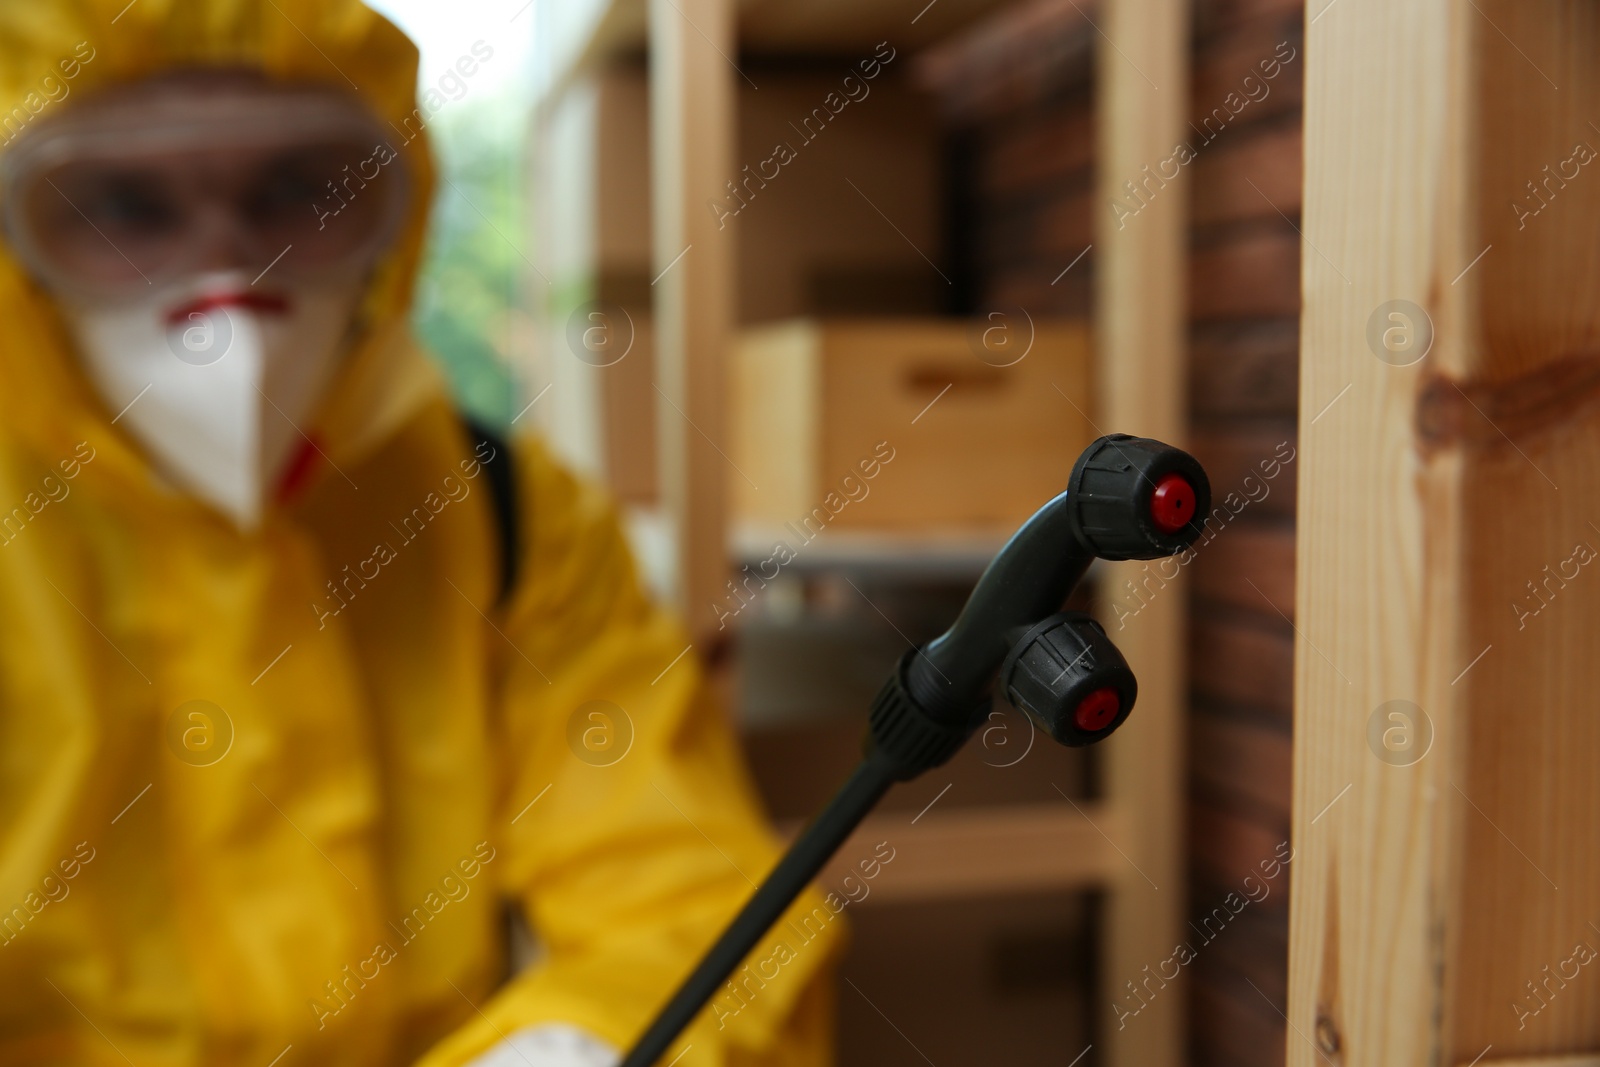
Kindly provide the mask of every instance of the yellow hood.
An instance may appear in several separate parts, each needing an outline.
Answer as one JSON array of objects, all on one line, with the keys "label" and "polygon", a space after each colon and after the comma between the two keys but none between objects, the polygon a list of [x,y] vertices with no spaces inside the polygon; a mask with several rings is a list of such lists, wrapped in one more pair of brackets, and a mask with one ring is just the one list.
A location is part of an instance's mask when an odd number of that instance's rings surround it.
[{"label": "yellow hood", "polygon": [[[415,176],[403,232],[373,276],[353,350],[331,392],[318,425],[324,449],[337,466],[356,461],[440,389],[439,378],[413,342],[407,315],[424,240],[433,186],[432,156],[415,97],[418,52],[410,40],[387,19],[354,0],[0,0],[0,141],[8,145],[39,123],[93,94],[175,70],[212,67],[258,69],[276,81],[321,84],[351,92],[396,134],[391,141]],[[13,432],[48,461],[71,453],[74,443],[90,438],[111,442],[97,457],[132,483],[145,483],[144,461],[130,441],[106,428],[111,416],[95,396],[77,367],[52,300],[29,278],[0,234],[0,386],[8,396],[31,398],[25,410],[8,412]]]}]

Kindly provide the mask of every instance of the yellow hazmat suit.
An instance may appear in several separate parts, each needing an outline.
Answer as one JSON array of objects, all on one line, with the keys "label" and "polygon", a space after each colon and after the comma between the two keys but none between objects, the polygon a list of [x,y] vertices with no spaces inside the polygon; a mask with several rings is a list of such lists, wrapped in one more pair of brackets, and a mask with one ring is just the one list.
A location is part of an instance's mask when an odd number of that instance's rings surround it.
[{"label": "yellow hazmat suit", "polygon": [[[158,480],[76,368],[58,313],[5,247],[0,253],[0,766],[0,1063],[125,1065],[462,1064],[529,1024],[564,1021],[625,1047],[776,858],[726,726],[696,699],[702,681],[684,631],[640,592],[609,500],[562,470],[531,440],[516,454],[523,540],[517,588],[497,607],[498,559],[488,477],[435,378],[412,346],[405,321],[432,177],[415,98],[416,51],[400,31],[352,0],[0,0],[0,140],[115,84],[182,67],[240,66],[355,91],[395,132],[419,188],[404,232],[367,291],[359,333],[316,428],[327,459],[254,536]],[[824,977],[841,926],[813,895],[799,905],[809,914],[757,948],[751,969],[685,1037],[681,1065],[827,1063],[832,1002]],[[540,962],[507,983],[506,903],[519,906],[544,948]]]}]

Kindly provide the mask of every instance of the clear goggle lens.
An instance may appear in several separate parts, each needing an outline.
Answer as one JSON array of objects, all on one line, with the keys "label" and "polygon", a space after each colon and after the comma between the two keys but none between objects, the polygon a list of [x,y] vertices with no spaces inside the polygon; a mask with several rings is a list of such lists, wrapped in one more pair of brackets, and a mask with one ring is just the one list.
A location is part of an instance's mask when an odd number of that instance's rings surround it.
[{"label": "clear goggle lens", "polygon": [[21,145],[0,162],[0,187],[8,236],[29,267],[51,287],[78,292],[113,294],[136,291],[186,273],[213,269],[271,270],[285,279],[318,280],[367,271],[397,233],[409,191],[406,167],[378,126],[351,108],[316,97],[252,102],[234,109],[198,107],[187,117],[168,106],[153,127],[68,128]]}]

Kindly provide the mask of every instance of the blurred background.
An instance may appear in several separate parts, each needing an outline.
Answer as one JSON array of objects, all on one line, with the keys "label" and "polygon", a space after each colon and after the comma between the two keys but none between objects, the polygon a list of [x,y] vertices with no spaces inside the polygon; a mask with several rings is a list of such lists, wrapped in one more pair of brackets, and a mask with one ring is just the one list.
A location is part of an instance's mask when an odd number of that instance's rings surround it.
[{"label": "blurred background", "polygon": [[[421,91],[440,101],[428,123],[442,164],[432,246],[414,314],[466,407],[501,428],[535,424],[569,461],[605,480],[628,508],[638,553],[655,586],[684,607],[776,821],[791,829],[822,803],[857,758],[868,702],[901,653],[949,624],[983,565],[1013,527],[1063,486],[1075,454],[1100,431],[1102,232],[1152,224],[1151,204],[1180,225],[1182,373],[1149,387],[1171,391],[1219,499],[1233,492],[1225,535],[1207,543],[1186,577],[1103,571],[1093,599],[1114,637],[1151,602],[1184,604],[1178,643],[1160,661],[1178,674],[1170,722],[1180,781],[1140,780],[1136,751],[1111,775],[1103,753],[1062,750],[1003,705],[955,763],[896,790],[858,841],[888,841],[895,853],[850,908],[855,932],[841,982],[841,1064],[1275,1064],[1283,1062],[1289,868],[1265,874],[1289,836],[1303,7],[1293,0],[1193,0],[1181,90],[1146,56],[1112,47],[1090,0],[757,0],[731,5],[728,27],[696,23],[703,6],[684,3],[675,29],[629,0],[373,0],[422,46]],[[1183,98],[1190,158],[1160,158],[1108,184],[1101,168],[1106,62]],[[1178,930],[1190,954],[1109,951],[1108,938],[1144,927]],[[672,484],[687,442],[714,447],[709,468]],[[1128,1032],[1143,1028],[1176,1054],[1130,1059]],[[670,72],[658,69],[665,32],[670,50],[713,58]],[[494,50],[469,78],[456,65],[480,41]],[[693,184],[707,154],[727,181]],[[657,365],[659,336],[688,353]]]}]

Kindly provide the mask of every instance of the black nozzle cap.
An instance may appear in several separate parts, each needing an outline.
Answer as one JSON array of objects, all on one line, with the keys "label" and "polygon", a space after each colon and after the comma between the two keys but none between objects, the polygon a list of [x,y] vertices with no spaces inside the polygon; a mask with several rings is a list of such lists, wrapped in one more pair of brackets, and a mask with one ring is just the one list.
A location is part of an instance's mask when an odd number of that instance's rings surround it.
[{"label": "black nozzle cap", "polygon": [[1189,453],[1152,439],[1113,434],[1100,437],[1084,451],[1073,468],[1068,487],[1071,521],[1076,535],[1095,555],[1108,560],[1153,559],[1176,555],[1197,541],[1211,505],[1210,483],[1201,465]]},{"label": "black nozzle cap", "polygon": [[1102,627],[1084,612],[1061,612],[1033,626],[1015,645],[999,671],[1001,690],[1011,704],[1025,713],[1059,742],[1076,748],[1096,743],[1115,731],[1129,715],[1137,697],[1136,677]]}]

